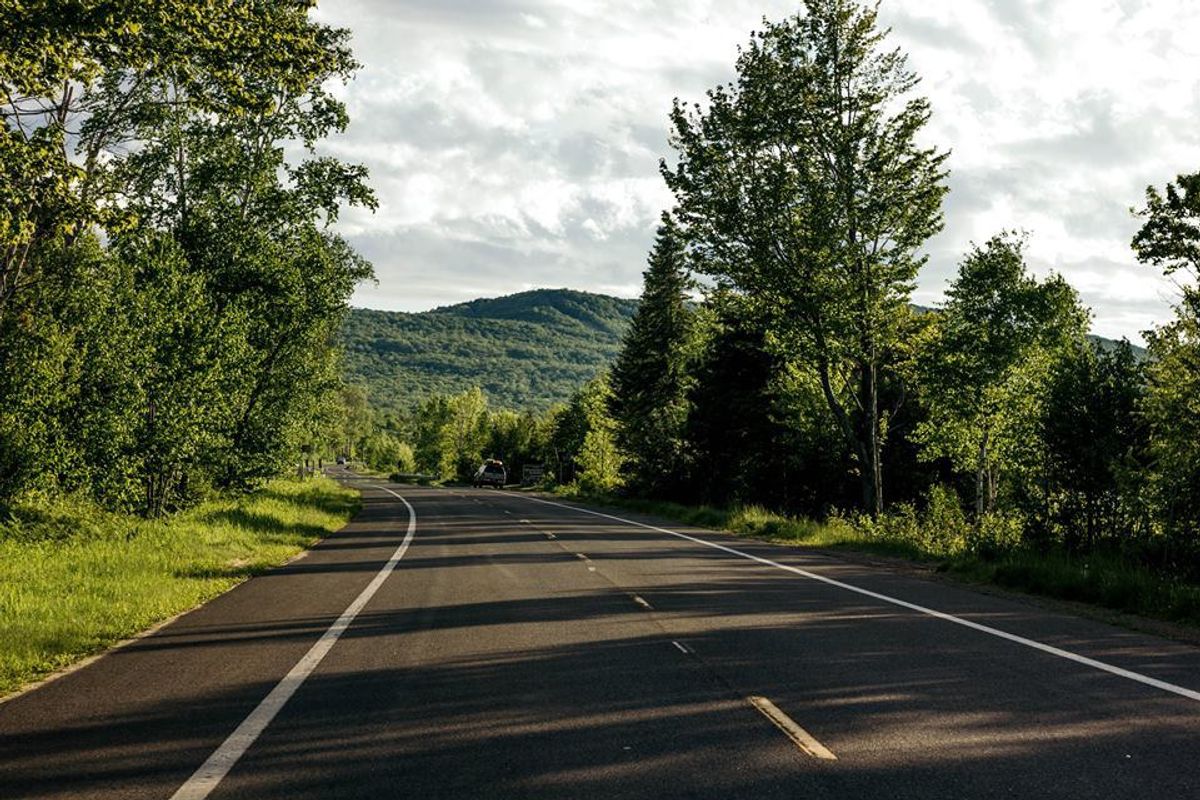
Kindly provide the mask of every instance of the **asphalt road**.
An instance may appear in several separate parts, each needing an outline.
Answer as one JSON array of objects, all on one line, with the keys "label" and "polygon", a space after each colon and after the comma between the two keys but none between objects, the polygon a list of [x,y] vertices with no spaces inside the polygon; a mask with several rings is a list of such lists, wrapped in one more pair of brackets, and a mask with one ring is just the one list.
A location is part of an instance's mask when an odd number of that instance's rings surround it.
[{"label": "asphalt road", "polygon": [[[626,514],[623,521],[500,491],[419,489],[363,480],[364,510],[352,524],[289,566],[252,580],[154,634],[0,707],[0,798],[756,798],[1194,798],[1200,789],[1200,650],[1010,600],[839,559],[757,544]],[[384,485],[412,504],[417,520],[407,547],[410,510]]]}]

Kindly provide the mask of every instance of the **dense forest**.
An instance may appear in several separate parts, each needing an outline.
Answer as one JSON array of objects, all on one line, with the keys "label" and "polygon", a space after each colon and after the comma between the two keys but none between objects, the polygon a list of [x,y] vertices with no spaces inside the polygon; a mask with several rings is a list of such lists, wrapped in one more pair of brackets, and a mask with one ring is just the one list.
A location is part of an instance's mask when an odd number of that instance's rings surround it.
[{"label": "dense forest", "polygon": [[[932,113],[903,54],[889,48],[872,6],[809,0],[806,13],[765,27],[739,53],[736,82],[714,88],[703,105],[676,104],[671,114],[673,155],[661,168],[677,204],[664,217],[646,270],[644,292],[612,368],[584,384],[565,403],[540,414],[490,411],[479,389],[425,399],[412,414],[386,418],[386,436],[405,447],[406,467],[448,478],[463,477],[485,456],[547,465],[547,482],[591,492],[731,507],[753,505],[807,518],[846,520],[866,537],[902,538],[933,555],[1026,553],[1036,560],[1079,556],[1078,582],[1105,583],[1110,574],[1086,566],[1103,558],[1153,571],[1169,606],[1173,581],[1200,582],[1200,175],[1182,175],[1162,189],[1151,187],[1137,212],[1143,224],[1131,246],[1141,263],[1177,278],[1176,318],[1147,333],[1148,349],[1089,338],[1090,313],[1064,276],[1036,277],[1026,260],[1028,233],[1003,230],[965,252],[944,303],[930,312],[909,303],[926,240],[941,229],[947,152],[923,142],[923,130]],[[1142,589],[1114,582],[1095,591],[1121,594]]]},{"label": "dense forest", "polygon": [[615,357],[637,301],[563,289],[531,291],[494,299],[483,299],[421,313],[399,313],[358,309],[350,311],[340,334],[347,382],[364,386],[374,408],[391,413],[406,412],[431,394],[451,394],[480,386],[494,404],[502,408],[543,410],[558,402],[564,402],[576,388],[608,366]]},{"label": "dense forest", "polygon": [[146,2],[0,4],[0,345],[0,510],[25,499],[71,495],[112,509],[156,515],[192,504],[212,490],[241,490],[289,468],[336,423],[340,368],[334,338],[353,287],[372,271],[330,227],[345,204],[374,205],[363,168],[316,154],[318,142],[348,125],[346,109],[328,90],[356,70],[347,32],[313,22],[310,3],[154,0]]},{"label": "dense forest", "polygon": [[[566,402],[579,387],[613,365],[621,348],[621,343],[636,310],[638,301],[579,291],[541,289],[414,313],[351,308],[339,334],[346,383],[362,388],[371,407],[384,414],[403,416],[432,395],[452,395],[479,387],[494,408],[541,412]],[[1089,337],[1108,351],[1119,343],[1100,337]],[[1138,359],[1145,357],[1144,348],[1132,347]]]}]

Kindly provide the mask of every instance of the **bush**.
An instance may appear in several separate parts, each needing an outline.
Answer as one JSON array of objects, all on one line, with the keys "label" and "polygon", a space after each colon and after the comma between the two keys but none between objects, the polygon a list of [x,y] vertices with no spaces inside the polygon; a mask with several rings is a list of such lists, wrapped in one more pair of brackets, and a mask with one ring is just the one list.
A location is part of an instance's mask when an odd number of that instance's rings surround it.
[{"label": "bush", "polygon": [[415,472],[415,461],[413,449],[407,444],[385,432],[379,432],[369,437],[362,445],[361,452],[364,463],[371,469],[381,472],[397,471],[403,473]]},{"label": "bush", "polygon": [[947,556],[960,553],[967,549],[972,528],[967,520],[958,493],[951,488],[941,484],[935,484],[930,488],[926,497],[926,506],[922,521],[927,549],[940,555]]},{"label": "bush", "polygon": [[968,551],[986,560],[991,560],[1016,550],[1022,545],[1025,527],[1023,519],[1016,513],[993,512],[980,519],[977,525],[969,529],[968,538]]},{"label": "bush", "polygon": [[829,522],[855,531],[867,540],[878,544],[895,545],[897,550],[921,557],[951,558],[968,550],[973,528],[967,520],[959,499],[953,489],[940,485],[934,485],[927,494],[922,509],[907,503],[899,503],[886,513],[874,518],[866,515],[843,516],[835,514]]}]

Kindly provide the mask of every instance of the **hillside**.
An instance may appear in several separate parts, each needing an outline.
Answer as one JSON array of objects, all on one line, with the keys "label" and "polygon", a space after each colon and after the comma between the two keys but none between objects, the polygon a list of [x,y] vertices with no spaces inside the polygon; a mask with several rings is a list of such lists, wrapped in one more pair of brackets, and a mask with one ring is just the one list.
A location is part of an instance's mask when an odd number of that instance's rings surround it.
[{"label": "hillside", "polygon": [[636,308],[638,301],[569,290],[541,289],[493,299],[481,299],[416,314],[352,309],[342,333],[348,379],[366,384],[373,406],[387,411],[403,411],[431,393],[458,392],[477,385],[484,389],[493,407],[540,409],[566,399],[575,389],[614,360],[622,336]]},{"label": "hillside", "polygon": [[[367,385],[372,405],[384,411],[405,411],[431,393],[455,393],[478,385],[484,389],[493,408],[541,409],[566,400],[573,391],[612,362],[618,351],[621,338],[637,306],[638,301],[564,289],[540,289],[497,298],[481,299],[416,314],[352,308],[341,335],[349,380]],[[1092,336],[1103,347],[1115,346],[1113,341]],[[1135,347],[1136,355],[1144,358],[1144,351]]]}]

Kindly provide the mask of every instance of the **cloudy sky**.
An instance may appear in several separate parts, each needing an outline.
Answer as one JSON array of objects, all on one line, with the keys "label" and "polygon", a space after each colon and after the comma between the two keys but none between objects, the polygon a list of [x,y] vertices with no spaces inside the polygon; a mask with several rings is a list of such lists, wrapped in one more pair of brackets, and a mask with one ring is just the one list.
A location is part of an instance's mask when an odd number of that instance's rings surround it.
[{"label": "cloudy sky", "polygon": [[[381,309],[414,310],[537,287],[565,287],[635,297],[658,215],[672,201],[656,171],[659,157],[668,156],[667,116],[673,96],[698,101],[711,86],[731,79],[736,50],[765,17],[779,19],[797,10],[796,0],[326,0],[318,11],[321,20],[351,29],[362,70],[344,92],[353,122],[348,132],[327,145],[331,154],[368,165],[381,203],[377,213],[345,214],[340,229],[375,265],[379,283],[360,288],[353,304]],[[916,300],[936,303],[967,245],[1008,227],[1029,230],[1031,266],[1041,275],[1055,269],[1067,276],[1094,310],[1096,332],[1140,340],[1139,331],[1167,318],[1174,288],[1134,260],[1128,244],[1138,225],[1129,208],[1140,203],[1145,187],[1200,168],[1200,4],[1192,0],[883,0],[882,17],[918,72],[936,113],[927,139],[953,151],[945,231],[929,244],[930,263],[922,275]]]}]

